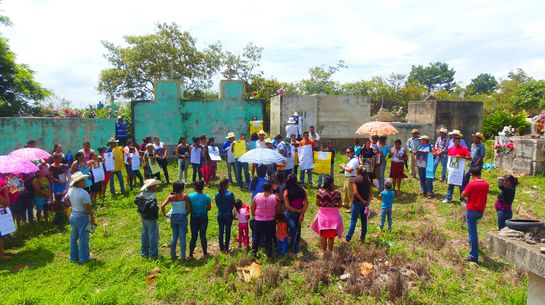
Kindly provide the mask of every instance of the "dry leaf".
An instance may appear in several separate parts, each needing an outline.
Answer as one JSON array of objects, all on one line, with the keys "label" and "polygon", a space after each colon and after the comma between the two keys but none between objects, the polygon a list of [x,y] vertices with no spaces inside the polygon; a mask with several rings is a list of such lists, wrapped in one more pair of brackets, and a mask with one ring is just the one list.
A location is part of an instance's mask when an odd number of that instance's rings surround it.
[{"label": "dry leaf", "polygon": [[261,269],[260,265],[254,262],[249,266],[245,267],[238,267],[237,269],[239,273],[239,277],[245,282],[247,283],[257,278],[261,275]]},{"label": "dry leaf", "polygon": [[366,262],[360,264],[360,273],[362,276],[366,276],[372,272],[374,268],[375,267],[371,264]]}]

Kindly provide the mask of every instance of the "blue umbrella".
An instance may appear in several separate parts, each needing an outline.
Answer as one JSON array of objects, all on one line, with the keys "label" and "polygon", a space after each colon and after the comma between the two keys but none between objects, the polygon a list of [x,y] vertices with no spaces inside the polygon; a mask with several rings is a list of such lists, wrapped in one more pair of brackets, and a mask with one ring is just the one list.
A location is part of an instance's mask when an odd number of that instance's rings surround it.
[{"label": "blue umbrella", "polygon": [[249,151],[242,155],[237,161],[246,163],[265,164],[271,164],[278,163],[284,161],[284,157],[281,154],[274,150],[266,148],[256,148]]}]

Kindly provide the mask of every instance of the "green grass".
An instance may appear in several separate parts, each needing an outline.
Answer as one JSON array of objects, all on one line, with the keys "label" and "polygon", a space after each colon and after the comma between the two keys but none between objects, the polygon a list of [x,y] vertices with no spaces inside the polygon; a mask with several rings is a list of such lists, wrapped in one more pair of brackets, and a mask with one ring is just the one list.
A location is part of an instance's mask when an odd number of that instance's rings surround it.
[{"label": "green grass", "polygon": [[[316,277],[324,274],[326,262],[322,261],[317,238],[309,227],[315,213],[315,188],[310,188],[309,195],[311,206],[303,227],[304,257],[296,259],[261,259],[263,277],[255,282],[243,283],[233,271],[242,261],[249,261],[249,254],[238,250],[235,240],[231,245],[235,250],[230,255],[218,254],[216,209],[213,203],[207,235],[212,257],[183,264],[170,261],[168,245],[171,233],[168,221],[160,217],[160,259],[147,261],[139,256],[141,224],[133,202],[136,190],[122,196],[109,197],[95,207],[100,227],[91,236],[91,252],[98,260],[82,265],[68,263],[69,241],[69,226],[58,228],[50,224],[34,224],[26,226],[7,243],[7,253],[13,256],[12,260],[0,262],[0,280],[4,288],[0,300],[1,304],[168,304],[193,303],[222,304],[304,304],[359,303],[368,304],[383,303],[389,301],[388,285],[371,293],[360,287],[360,293],[347,293],[346,288],[355,282],[341,282],[337,273],[326,274],[324,281],[316,282]],[[520,269],[493,256],[481,247],[482,264],[476,265],[463,262],[468,253],[467,234],[463,219],[463,210],[459,204],[440,204],[447,184],[435,182],[436,200],[424,199],[409,194],[418,192],[418,182],[414,179],[406,179],[402,185],[403,198],[396,198],[394,205],[394,232],[381,232],[378,228],[378,216],[374,214],[370,220],[367,243],[361,245],[356,242],[342,246],[337,242],[335,247],[351,250],[352,263],[359,263],[366,259],[377,265],[382,260],[369,256],[373,249],[382,249],[392,264],[424,267],[426,275],[418,278],[414,289],[406,290],[406,294],[396,299],[396,303],[419,304],[520,304],[526,303],[527,277]],[[545,179],[541,177],[522,177],[514,207],[514,216],[545,218],[545,211],[540,200],[545,188]],[[492,185],[486,212],[479,224],[479,235],[483,247],[487,232],[497,229],[496,215],[493,206],[498,189],[495,180],[503,172],[495,169],[483,175]],[[151,285],[145,281],[150,271],[155,267],[161,268],[158,276]],[[235,196],[248,203],[250,194],[232,186]],[[156,195],[162,201],[170,191],[170,186],[164,186]],[[380,202],[374,199],[371,209],[377,214],[380,210]],[[176,176],[177,168],[173,164],[169,167],[171,178]],[[219,176],[225,175],[225,164],[219,164]],[[215,186],[204,190],[212,196],[217,190]],[[348,228],[349,214],[343,212],[344,223]],[[344,178],[336,174],[337,184],[342,185]],[[237,235],[236,222],[233,223],[232,236]],[[343,156],[338,156],[336,164],[344,162]],[[200,258],[201,250],[197,245],[196,258]],[[345,289],[341,293],[338,284]]]}]

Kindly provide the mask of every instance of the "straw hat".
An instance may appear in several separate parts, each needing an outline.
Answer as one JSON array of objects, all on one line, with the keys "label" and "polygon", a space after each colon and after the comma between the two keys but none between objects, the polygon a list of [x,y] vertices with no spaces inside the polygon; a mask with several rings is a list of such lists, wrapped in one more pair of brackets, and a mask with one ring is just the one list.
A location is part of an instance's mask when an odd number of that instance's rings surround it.
[{"label": "straw hat", "polygon": [[263,135],[267,136],[267,134],[264,130],[260,130],[257,134],[259,135]]},{"label": "straw hat", "polygon": [[459,137],[463,137],[463,134],[459,131],[461,130],[454,129],[453,131],[448,134],[450,135],[454,135]]},{"label": "straw hat", "polygon": [[110,137],[107,143],[108,144],[113,143],[115,143],[120,142],[113,137]]},{"label": "straw hat", "polygon": [[420,132],[419,130],[415,128],[416,129],[412,129],[411,134],[417,133],[421,133]]},{"label": "straw hat", "polygon": [[150,187],[152,186],[161,184],[161,181],[156,179],[149,179],[145,180],[143,185],[141,189],[141,191],[145,191],[146,190]]},{"label": "straw hat", "polygon": [[419,137],[419,140],[428,140],[429,142],[429,137],[427,135],[423,135]]},{"label": "straw hat", "polygon": [[475,132],[477,133],[473,134],[473,137],[480,138],[482,142],[483,141],[485,140],[485,139],[484,135],[479,132]]},{"label": "straw hat", "polygon": [[88,178],[90,176],[88,175],[84,175],[81,171],[75,172],[77,173],[72,174],[71,178],[70,187],[71,187],[75,186],[73,185],[80,181]]},{"label": "straw hat", "polygon": [[441,133],[445,133],[445,134],[449,131],[445,128],[442,128],[438,131]]},{"label": "straw hat", "polygon": [[226,137],[226,139],[233,138],[235,138],[235,133],[233,132],[229,132]]},{"label": "straw hat", "polygon": [[264,141],[265,144],[272,144],[272,140],[268,138],[267,137]]},{"label": "straw hat", "polygon": [[287,120],[287,124],[295,124],[296,123],[294,119],[292,118],[294,117],[289,117],[288,122]]}]

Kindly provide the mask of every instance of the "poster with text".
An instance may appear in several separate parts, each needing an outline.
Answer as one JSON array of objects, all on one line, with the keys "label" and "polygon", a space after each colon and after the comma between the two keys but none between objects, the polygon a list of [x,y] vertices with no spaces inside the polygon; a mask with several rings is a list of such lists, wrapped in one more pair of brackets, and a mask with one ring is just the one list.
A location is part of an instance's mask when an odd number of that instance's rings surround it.
[{"label": "poster with text", "polygon": [[219,149],[215,146],[208,146],[208,153],[212,161],[221,161],[221,157],[219,151]]},{"label": "poster with text", "polygon": [[305,170],[314,168],[313,152],[312,145],[303,145],[305,146],[301,146],[298,148],[299,168],[301,170]]},{"label": "poster with text", "polygon": [[331,152],[314,152],[314,168],[313,172],[317,174],[331,174],[331,160],[332,156]]},{"label": "poster with text", "polygon": [[462,158],[450,157],[448,157],[448,175],[447,180],[448,184],[460,186],[463,184],[464,175],[464,171],[466,159]]},{"label": "poster with text", "polygon": [[0,236],[4,236],[11,233],[15,232],[15,226],[12,214],[10,208],[0,208]]},{"label": "poster with text", "polygon": [[104,158],[105,166],[106,171],[111,171],[115,169],[115,165],[113,156],[113,152],[108,152],[104,154]]}]

